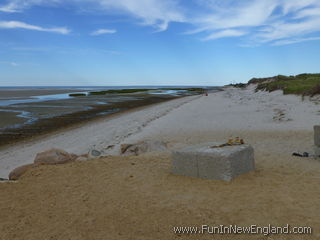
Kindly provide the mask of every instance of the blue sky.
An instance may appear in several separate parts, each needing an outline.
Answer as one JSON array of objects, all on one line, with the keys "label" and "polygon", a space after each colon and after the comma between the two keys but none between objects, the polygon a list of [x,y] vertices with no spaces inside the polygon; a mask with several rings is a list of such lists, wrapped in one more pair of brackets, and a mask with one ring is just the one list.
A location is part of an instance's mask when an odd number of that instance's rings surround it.
[{"label": "blue sky", "polygon": [[45,86],[64,85],[68,86],[91,85],[220,85],[238,82],[246,82],[253,77],[262,77],[283,74],[293,75],[306,72],[319,72],[320,40],[320,0],[314,0],[98,0],[1,0],[0,5],[0,86],[27,86],[38,85]]}]

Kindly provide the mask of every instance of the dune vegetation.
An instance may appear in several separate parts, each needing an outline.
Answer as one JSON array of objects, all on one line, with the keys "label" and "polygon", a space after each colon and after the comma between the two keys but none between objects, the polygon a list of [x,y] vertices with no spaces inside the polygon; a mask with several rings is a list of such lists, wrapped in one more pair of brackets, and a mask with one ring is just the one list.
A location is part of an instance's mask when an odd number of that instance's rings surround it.
[{"label": "dune vegetation", "polygon": [[288,76],[280,75],[270,78],[254,78],[249,81],[248,84],[253,83],[257,83],[256,91],[265,90],[271,92],[277,90],[283,90],[283,94],[290,94],[303,95],[312,96],[320,94],[320,74],[301,74],[294,76]]}]

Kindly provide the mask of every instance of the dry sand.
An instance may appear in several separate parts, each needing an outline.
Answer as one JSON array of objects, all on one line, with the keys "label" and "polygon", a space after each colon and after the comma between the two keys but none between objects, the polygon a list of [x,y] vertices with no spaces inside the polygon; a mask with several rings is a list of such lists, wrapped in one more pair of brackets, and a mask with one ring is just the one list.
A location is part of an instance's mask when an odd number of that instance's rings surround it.
[{"label": "dry sand", "polygon": [[[299,158],[290,156],[293,151],[311,151],[313,142],[312,126],[319,123],[319,105],[295,96],[283,96],[280,92],[268,93],[254,93],[252,89],[242,90],[230,88],[223,92],[211,94],[207,97],[188,97],[160,104],[116,117],[112,119],[89,124],[77,129],[36,142],[20,145],[21,153],[16,146],[1,152],[1,165],[6,157],[15,162],[17,156],[31,158],[32,152],[58,145],[78,153],[95,142],[98,149],[113,142],[117,146],[109,153],[115,153],[120,143],[148,139],[162,139],[168,141],[172,149],[199,142],[224,140],[231,136],[241,136],[255,148],[256,171],[237,178],[233,182],[212,181],[172,175],[170,171],[170,155],[152,153],[136,157],[121,157],[113,156],[86,162],[80,162],[57,166],[43,166],[31,170],[16,183],[0,183],[0,189],[2,196],[0,211],[2,221],[0,225],[0,239],[237,239],[320,239],[320,161],[312,158]],[[271,235],[267,237],[259,235],[194,235],[174,234],[172,227],[177,226],[200,226],[204,224],[208,225],[233,224],[247,226],[253,224],[262,226],[270,224],[275,226],[289,224],[293,226],[312,226],[313,235]],[[22,158],[19,163],[26,163]]]}]

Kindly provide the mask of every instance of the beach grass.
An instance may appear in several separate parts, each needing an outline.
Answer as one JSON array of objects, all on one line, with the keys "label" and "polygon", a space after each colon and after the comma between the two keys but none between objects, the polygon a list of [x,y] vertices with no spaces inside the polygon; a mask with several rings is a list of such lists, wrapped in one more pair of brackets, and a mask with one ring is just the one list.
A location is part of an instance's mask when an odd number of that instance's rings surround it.
[{"label": "beach grass", "polygon": [[277,90],[283,90],[284,95],[285,94],[308,95],[312,96],[320,93],[320,74],[301,74],[294,76],[289,76],[279,75],[275,77],[271,80],[261,81],[257,86],[256,91],[261,90],[265,90],[271,92]]}]

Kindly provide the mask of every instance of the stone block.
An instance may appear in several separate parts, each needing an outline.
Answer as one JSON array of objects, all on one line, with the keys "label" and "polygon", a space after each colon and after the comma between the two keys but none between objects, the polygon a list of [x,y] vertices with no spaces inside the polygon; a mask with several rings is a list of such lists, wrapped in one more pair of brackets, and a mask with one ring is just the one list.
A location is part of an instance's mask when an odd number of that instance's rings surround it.
[{"label": "stone block", "polygon": [[320,157],[320,147],[318,146],[314,146],[314,153],[316,157]]},{"label": "stone block", "polygon": [[254,151],[252,147],[246,144],[240,145],[228,146],[216,148],[211,148],[211,146],[222,144],[221,143],[209,142],[187,147],[183,149],[172,152],[172,171],[174,174],[201,178],[230,181],[235,177],[250,171],[254,170],[255,166],[254,161]]},{"label": "stone block", "polygon": [[315,125],[314,128],[314,144],[319,147],[320,147],[320,125]]}]

